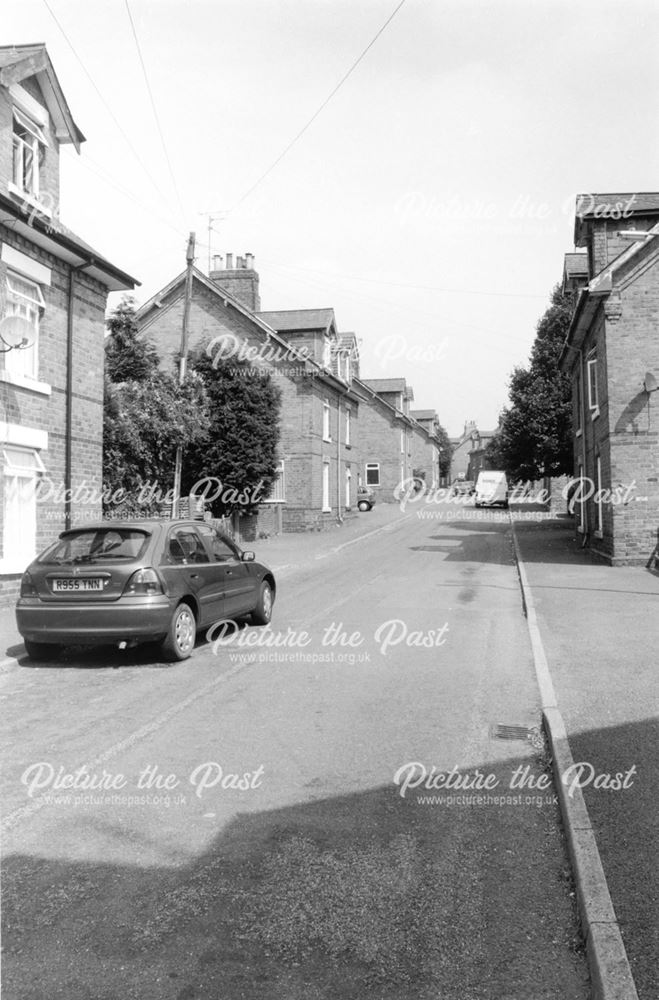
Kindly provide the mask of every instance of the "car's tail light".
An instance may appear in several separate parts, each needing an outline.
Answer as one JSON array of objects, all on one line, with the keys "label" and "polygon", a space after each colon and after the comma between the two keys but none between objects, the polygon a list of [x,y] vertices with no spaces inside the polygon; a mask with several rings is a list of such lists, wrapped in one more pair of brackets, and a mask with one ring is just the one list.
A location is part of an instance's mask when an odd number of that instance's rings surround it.
[{"label": "car's tail light", "polygon": [[124,595],[144,595],[163,594],[163,589],[159,577],[155,570],[151,568],[145,568],[137,571],[131,576],[124,591]]},{"label": "car's tail light", "polygon": [[39,595],[35,584],[29,572],[25,571],[21,579],[20,592],[20,597],[35,597]]}]

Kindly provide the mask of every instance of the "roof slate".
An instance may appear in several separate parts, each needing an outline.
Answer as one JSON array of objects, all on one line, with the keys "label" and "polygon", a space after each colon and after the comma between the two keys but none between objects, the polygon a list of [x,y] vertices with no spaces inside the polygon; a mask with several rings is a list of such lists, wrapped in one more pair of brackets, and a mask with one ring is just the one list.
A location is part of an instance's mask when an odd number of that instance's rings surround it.
[{"label": "roof slate", "polygon": [[361,381],[372,390],[379,393],[386,392],[405,392],[406,388],[406,382],[403,377],[398,379],[362,379]]},{"label": "roof slate", "polygon": [[269,325],[279,332],[301,330],[327,330],[334,321],[334,310],[330,308],[318,309],[288,310],[258,312],[256,315]]}]

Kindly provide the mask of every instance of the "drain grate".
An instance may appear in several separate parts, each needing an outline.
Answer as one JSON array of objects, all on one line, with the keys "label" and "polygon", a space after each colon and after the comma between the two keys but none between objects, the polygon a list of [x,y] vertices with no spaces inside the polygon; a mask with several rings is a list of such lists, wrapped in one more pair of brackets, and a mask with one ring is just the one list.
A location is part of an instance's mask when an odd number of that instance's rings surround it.
[{"label": "drain grate", "polygon": [[534,747],[542,747],[544,743],[542,734],[538,728],[530,728],[518,725],[497,724],[490,726],[490,738],[513,741],[531,742]]}]

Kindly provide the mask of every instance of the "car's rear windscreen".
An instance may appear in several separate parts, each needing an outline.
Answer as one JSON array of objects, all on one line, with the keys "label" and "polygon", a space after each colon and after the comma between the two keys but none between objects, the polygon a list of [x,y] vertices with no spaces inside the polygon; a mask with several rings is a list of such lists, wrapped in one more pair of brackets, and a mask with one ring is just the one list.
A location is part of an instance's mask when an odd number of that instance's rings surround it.
[{"label": "car's rear windscreen", "polygon": [[136,560],[140,558],[145,549],[150,536],[147,531],[130,528],[120,528],[110,525],[106,528],[86,528],[68,533],[63,537],[39,559],[40,563],[61,565],[120,560]]}]

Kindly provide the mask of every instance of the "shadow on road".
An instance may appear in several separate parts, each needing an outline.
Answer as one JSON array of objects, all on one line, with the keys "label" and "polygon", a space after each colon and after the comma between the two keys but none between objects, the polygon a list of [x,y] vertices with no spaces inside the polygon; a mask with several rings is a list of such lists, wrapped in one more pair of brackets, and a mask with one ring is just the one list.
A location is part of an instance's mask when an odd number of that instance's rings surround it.
[{"label": "shadow on road", "polygon": [[[114,1000],[118,997],[146,1000],[427,1000],[486,1000],[504,996],[513,1000],[587,1000],[588,974],[577,927],[572,884],[553,792],[510,788],[514,769],[528,764],[537,779],[544,773],[542,759],[525,754],[479,767],[497,785],[489,790],[437,790],[408,787],[404,798],[394,783],[349,795],[328,795],[326,779],[314,778],[305,787],[306,802],[264,812],[238,813],[193,865],[178,867],[147,867],[61,861],[18,853],[7,858],[4,868],[4,995],[19,1000],[65,995],[68,1000]],[[124,840],[127,854],[139,858],[140,835],[101,806],[76,815],[69,853],[85,838],[85,825]],[[132,815],[128,823],[157,837],[159,822]],[[455,795],[489,795],[482,804],[460,802]],[[477,779],[477,769],[457,770],[463,782]],[[190,809],[190,822],[204,822]],[[454,796],[443,801],[422,796]]]}]

